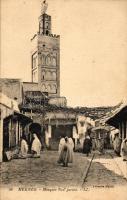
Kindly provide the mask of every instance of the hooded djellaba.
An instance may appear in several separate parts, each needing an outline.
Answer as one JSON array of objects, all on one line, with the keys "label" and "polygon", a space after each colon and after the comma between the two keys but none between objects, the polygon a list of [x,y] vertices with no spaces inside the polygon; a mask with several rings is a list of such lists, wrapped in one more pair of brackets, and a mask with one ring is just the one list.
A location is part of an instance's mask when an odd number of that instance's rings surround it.
[{"label": "hooded djellaba", "polygon": [[34,133],[33,136],[34,139],[33,140],[31,149],[33,156],[34,157],[39,158],[40,157],[41,149],[41,143],[38,137],[37,138],[37,134]]},{"label": "hooded djellaba", "polygon": [[123,161],[127,161],[127,138],[125,138],[122,143],[121,148],[121,155],[123,159]]},{"label": "hooded djellaba", "polygon": [[65,138],[61,137],[63,138],[60,139],[58,152],[60,156],[60,154],[62,149],[65,143]]},{"label": "hooded djellaba", "polygon": [[72,139],[73,138],[68,138],[69,146],[69,162],[72,163],[73,162],[74,152],[73,154],[74,147],[74,143]]},{"label": "hooded djellaba", "polygon": [[70,145],[69,142],[69,138],[67,137],[65,137],[65,142],[62,147],[59,157],[58,161],[56,161],[60,164],[61,162],[63,165],[63,167],[68,167],[68,163],[72,163],[73,162],[72,149],[71,145],[73,144]]},{"label": "hooded djellaba", "polygon": [[119,138],[119,133],[115,134],[115,135],[113,144],[115,153],[119,156],[120,156],[120,153],[122,140],[123,139]]},{"label": "hooded djellaba", "polygon": [[26,136],[24,134],[21,138],[21,147],[19,155],[19,158],[27,158],[28,149],[28,145],[26,140]]},{"label": "hooded djellaba", "polygon": [[84,138],[83,147],[83,153],[87,155],[88,156],[91,151],[92,144],[91,141],[90,136],[87,135],[85,139]]}]

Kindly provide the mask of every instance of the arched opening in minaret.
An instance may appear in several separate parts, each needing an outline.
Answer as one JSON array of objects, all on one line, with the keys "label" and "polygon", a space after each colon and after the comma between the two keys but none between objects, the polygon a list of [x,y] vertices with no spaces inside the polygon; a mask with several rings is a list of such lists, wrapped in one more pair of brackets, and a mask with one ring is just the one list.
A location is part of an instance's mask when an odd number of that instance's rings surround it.
[{"label": "arched opening in minaret", "polygon": [[49,33],[48,29],[47,31],[46,29],[46,35],[50,34]]},{"label": "arched opening in minaret", "polygon": [[57,89],[55,84],[53,84],[52,87],[52,93],[56,93],[56,89]]},{"label": "arched opening in minaret", "polygon": [[53,66],[56,66],[56,59],[57,58],[53,57],[52,62]]},{"label": "arched opening in minaret", "polygon": [[45,78],[45,74],[46,75],[45,71],[42,71],[42,80],[46,79]]}]

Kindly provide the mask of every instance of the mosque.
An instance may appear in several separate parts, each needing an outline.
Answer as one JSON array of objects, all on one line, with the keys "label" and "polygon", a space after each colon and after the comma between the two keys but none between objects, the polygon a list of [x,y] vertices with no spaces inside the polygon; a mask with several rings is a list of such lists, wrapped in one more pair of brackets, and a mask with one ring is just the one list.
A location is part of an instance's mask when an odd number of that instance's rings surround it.
[{"label": "mosque", "polygon": [[39,28],[36,34],[32,37],[31,42],[32,46],[31,51],[31,82],[23,82],[19,79],[15,79],[1,78],[0,81],[1,92],[10,98],[16,100],[19,107],[21,113],[31,119],[35,123],[40,124],[42,137],[44,138],[46,145],[52,149],[58,149],[59,140],[61,136],[65,136],[72,137],[76,142],[79,137],[79,133],[81,135],[86,131],[89,126],[94,126],[95,115],[98,119],[98,112],[101,118],[105,113],[113,108],[100,108],[96,109],[92,108],[86,108],[76,109],[67,107],[67,101],[66,97],[61,97],[60,94],[60,35],[52,34],[52,23],[51,16],[47,14],[47,10],[48,4],[44,0],[41,7],[41,14],[39,17]]}]

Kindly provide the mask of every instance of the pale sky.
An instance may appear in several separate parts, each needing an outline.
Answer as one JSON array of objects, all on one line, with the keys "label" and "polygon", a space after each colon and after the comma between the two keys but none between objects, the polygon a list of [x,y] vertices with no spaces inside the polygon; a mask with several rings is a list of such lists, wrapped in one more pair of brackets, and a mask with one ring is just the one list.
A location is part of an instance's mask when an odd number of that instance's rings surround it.
[{"label": "pale sky", "polygon": [[[52,16],[52,33],[60,35],[60,54],[61,66],[60,64],[61,72],[61,96],[65,96],[68,101],[68,106],[101,106],[114,105],[118,103],[123,99],[127,97],[127,18],[127,0],[48,0],[48,9],[47,13]],[[2,42],[1,47],[2,54],[1,55],[1,77],[12,78],[20,78],[24,81],[31,81],[30,50],[31,52],[30,40],[34,34],[38,31],[38,17],[40,16],[41,4],[42,0],[1,0],[2,6],[2,10],[1,15],[2,19],[1,28],[2,32],[1,39]]]}]

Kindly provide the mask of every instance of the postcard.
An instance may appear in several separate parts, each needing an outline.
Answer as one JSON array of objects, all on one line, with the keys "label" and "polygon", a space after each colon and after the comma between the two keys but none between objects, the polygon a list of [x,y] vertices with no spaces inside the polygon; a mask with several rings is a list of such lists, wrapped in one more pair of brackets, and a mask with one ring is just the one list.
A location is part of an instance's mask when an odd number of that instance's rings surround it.
[{"label": "postcard", "polygon": [[126,192],[127,184],[127,79],[127,58],[126,54],[127,50],[127,1],[121,0],[33,0],[1,0],[1,66],[0,89],[0,154],[1,176],[1,200],[34,199],[40,200],[44,199],[55,200],[125,200],[127,196]]}]

